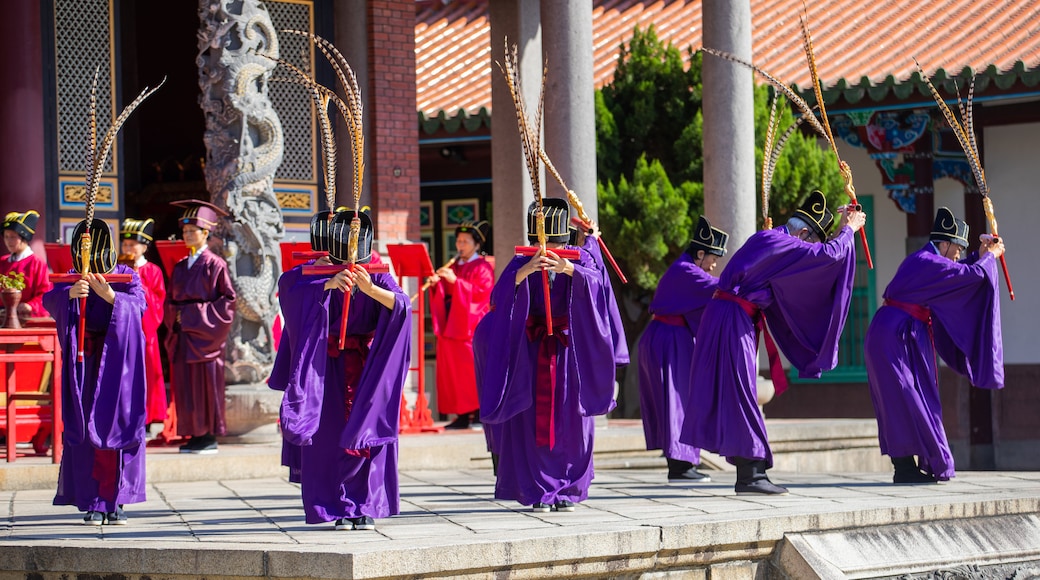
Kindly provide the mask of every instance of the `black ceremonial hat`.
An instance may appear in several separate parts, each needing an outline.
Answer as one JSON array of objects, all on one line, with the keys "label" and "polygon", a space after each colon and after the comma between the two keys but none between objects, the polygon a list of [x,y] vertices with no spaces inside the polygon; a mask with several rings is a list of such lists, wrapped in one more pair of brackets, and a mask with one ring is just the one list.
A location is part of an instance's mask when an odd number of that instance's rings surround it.
[{"label": "black ceremonial hat", "polygon": [[725,255],[728,238],[728,233],[712,226],[708,220],[703,216],[700,216],[696,227],[693,233],[693,238],[688,245],[686,252],[692,256],[695,256],[698,250],[721,257]]},{"label": "black ceremonial hat", "polygon": [[809,196],[802,206],[796,210],[793,215],[805,221],[813,231],[817,238],[823,241],[827,241],[827,233],[833,224],[833,215],[830,210],[826,207],[826,200],[822,192],[815,190]]},{"label": "black ceremonial hat", "polygon": [[221,208],[211,203],[195,199],[190,199],[171,202],[170,205],[177,207],[182,207],[186,209],[178,221],[178,226],[193,225],[205,230],[213,230],[218,224],[219,218],[229,216],[228,212]]},{"label": "black ceremonial hat", "polygon": [[127,218],[123,220],[120,232],[120,239],[129,239],[146,244],[150,244],[153,240],[154,220],[150,218],[143,220],[139,220],[131,218]]},{"label": "black ceremonial hat", "polygon": [[[317,213],[312,217],[309,228],[310,238],[310,244],[313,251],[328,252],[330,244],[330,215],[336,215],[328,210],[324,210]],[[343,206],[336,208],[336,212],[346,211]]]},{"label": "black ceremonial hat", "polygon": [[482,246],[486,244],[490,235],[490,224],[484,220],[476,222],[464,222],[455,228],[456,237],[461,233],[469,233],[474,239],[478,243]]},{"label": "black ceremonial hat", "polygon": [[26,241],[30,241],[33,238],[39,217],[39,213],[34,210],[30,210],[23,213],[15,212],[11,212],[6,215],[4,219],[2,229],[7,230],[9,229],[14,231]]},{"label": "black ceremonial hat", "polygon": [[930,237],[930,241],[946,241],[955,244],[965,249],[968,245],[968,234],[969,226],[965,221],[955,218],[951,210],[945,207],[940,207],[937,211]]},{"label": "black ceremonial hat", "polygon": [[[567,244],[570,239],[569,224],[569,205],[567,200],[561,198],[544,197],[542,203],[543,212],[545,217],[545,224],[546,242]],[[530,205],[527,213],[528,231],[528,240],[532,243],[538,243],[537,235],[536,216],[538,205],[537,200]]]},{"label": "black ceremonial hat", "polygon": [[330,225],[329,236],[329,256],[338,263],[345,263],[349,261],[350,224],[357,214],[360,221],[360,228],[356,263],[363,264],[368,263],[372,257],[372,246],[374,234],[372,221],[368,214],[364,212],[357,213],[352,210],[336,212]]},{"label": "black ceremonial hat", "polygon": [[[104,274],[112,272],[117,262],[117,254],[109,224],[95,217],[89,228],[91,243],[88,266],[90,272]],[[87,222],[84,218],[75,227],[72,234],[72,243],[70,247],[72,253],[73,265],[76,271],[80,273],[84,272],[80,254],[80,239],[87,230]]]}]

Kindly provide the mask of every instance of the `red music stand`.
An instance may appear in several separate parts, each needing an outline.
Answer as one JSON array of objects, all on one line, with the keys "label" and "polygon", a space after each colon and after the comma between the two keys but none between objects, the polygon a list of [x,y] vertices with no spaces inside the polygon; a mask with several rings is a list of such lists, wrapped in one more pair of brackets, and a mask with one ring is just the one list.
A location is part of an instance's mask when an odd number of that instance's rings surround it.
[{"label": "red music stand", "polygon": [[48,264],[52,272],[58,274],[65,274],[73,269],[71,246],[63,243],[45,243],[44,246]]},{"label": "red music stand", "polygon": [[175,264],[185,257],[187,257],[189,252],[188,248],[182,240],[173,241],[169,240],[155,240],[154,245],[159,254],[162,266],[168,278],[172,276],[173,269]]},{"label": "red music stand", "polygon": [[292,242],[281,242],[280,246],[282,267],[282,271],[285,272],[298,265],[300,265],[312,258],[306,255],[311,253],[311,246],[309,242],[290,241]]},{"label": "red music stand", "polygon": [[[418,349],[417,365],[409,368],[409,371],[417,371],[418,394],[414,410],[409,412],[404,398],[402,395],[400,433],[439,432],[443,431],[443,427],[435,427],[425,394],[425,311],[424,292],[419,292],[416,307],[412,312],[417,317]],[[434,269],[425,245],[417,243],[410,244],[393,244],[386,246],[397,277],[400,285],[404,276],[418,278],[417,284],[421,287],[422,281],[434,274]]]}]

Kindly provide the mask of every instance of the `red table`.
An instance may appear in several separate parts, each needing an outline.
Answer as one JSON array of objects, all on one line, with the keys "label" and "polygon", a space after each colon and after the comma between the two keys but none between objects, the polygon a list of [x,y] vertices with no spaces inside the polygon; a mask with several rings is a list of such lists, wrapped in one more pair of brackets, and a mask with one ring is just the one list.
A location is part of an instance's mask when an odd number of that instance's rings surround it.
[{"label": "red table", "polygon": [[[61,383],[61,353],[56,329],[52,327],[32,327],[19,329],[0,329],[0,391],[6,394],[6,412],[2,423],[6,430],[6,444],[7,462],[13,462],[16,458],[17,427],[19,423],[18,412],[23,412],[23,425],[30,422],[25,420],[29,413],[37,414],[40,410],[16,405],[21,400],[49,402],[52,426],[53,463],[59,463],[62,450]],[[19,364],[28,362],[53,362],[49,391],[16,391],[16,375]]]}]

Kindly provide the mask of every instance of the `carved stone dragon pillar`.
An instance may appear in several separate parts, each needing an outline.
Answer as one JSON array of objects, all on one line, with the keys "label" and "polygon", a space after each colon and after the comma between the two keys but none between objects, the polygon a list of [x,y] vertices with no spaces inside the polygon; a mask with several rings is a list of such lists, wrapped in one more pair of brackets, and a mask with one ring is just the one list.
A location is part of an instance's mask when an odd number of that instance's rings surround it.
[{"label": "carved stone dragon pillar", "polygon": [[198,64],[199,69],[200,105],[204,113],[206,127],[204,140],[207,148],[205,179],[214,204],[224,207],[230,214],[217,233],[224,241],[224,254],[237,295],[235,318],[227,346],[225,372],[228,384],[258,383],[267,379],[274,360],[272,328],[276,310],[276,283],[281,270],[279,244],[284,235],[283,219],[273,188],[274,177],[283,157],[282,126],[268,96],[268,81],[276,63],[255,53],[277,57],[279,53],[277,34],[267,11],[259,0],[199,0]]}]

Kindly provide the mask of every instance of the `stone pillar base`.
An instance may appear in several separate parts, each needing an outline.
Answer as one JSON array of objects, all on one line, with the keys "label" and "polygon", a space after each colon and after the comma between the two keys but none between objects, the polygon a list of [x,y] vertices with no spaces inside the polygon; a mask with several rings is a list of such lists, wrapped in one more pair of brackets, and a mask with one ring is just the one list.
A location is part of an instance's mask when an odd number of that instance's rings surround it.
[{"label": "stone pillar base", "polygon": [[279,411],[283,393],[271,389],[264,383],[255,383],[251,384],[229,385],[225,388],[227,435],[219,439],[223,443],[270,443],[278,441],[281,437],[278,427]]}]

